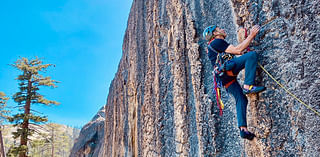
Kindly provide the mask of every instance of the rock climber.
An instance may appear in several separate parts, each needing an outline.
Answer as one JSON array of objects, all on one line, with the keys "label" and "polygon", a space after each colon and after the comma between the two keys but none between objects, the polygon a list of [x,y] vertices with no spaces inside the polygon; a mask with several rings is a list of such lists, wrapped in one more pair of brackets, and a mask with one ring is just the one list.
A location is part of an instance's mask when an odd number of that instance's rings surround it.
[{"label": "rock climber", "polygon": [[[240,130],[240,136],[245,139],[252,140],[255,136],[253,133],[249,132],[247,128],[246,113],[248,101],[247,97],[243,94],[258,93],[266,89],[264,86],[255,86],[255,78],[257,62],[257,53],[254,51],[244,52],[250,43],[255,37],[261,28],[257,24],[251,28],[250,33],[246,39],[236,46],[232,45],[225,41],[227,34],[224,29],[219,28],[215,24],[206,28],[203,33],[203,37],[208,41],[208,56],[211,62],[214,67],[215,76],[219,77],[222,84],[226,89],[228,93],[231,93],[235,99],[236,103],[236,107],[237,115],[238,126]],[[237,74],[243,69],[245,69],[245,76],[243,88],[242,89],[237,80]],[[237,57],[234,55],[241,55]]]}]

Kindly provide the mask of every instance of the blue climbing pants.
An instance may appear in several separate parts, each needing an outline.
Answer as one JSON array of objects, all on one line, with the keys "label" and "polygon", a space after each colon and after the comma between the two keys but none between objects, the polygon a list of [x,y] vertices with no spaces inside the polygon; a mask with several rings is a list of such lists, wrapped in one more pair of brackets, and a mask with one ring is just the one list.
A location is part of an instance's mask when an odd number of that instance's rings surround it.
[{"label": "blue climbing pants", "polygon": [[[251,51],[247,53],[233,59],[231,61],[235,62],[235,65],[232,70],[234,74],[238,74],[242,69],[245,69],[245,77],[244,84],[249,85],[253,85],[255,80],[255,76],[257,63],[257,54],[255,51]],[[227,89],[227,92],[232,94],[235,99],[236,103],[237,119],[238,123],[238,127],[242,127],[241,126],[245,127],[247,126],[246,115],[247,106],[248,102],[247,98],[243,93],[242,89],[238,82],[239,81],[236,81],[230,85]]]},{"label": "blue climbing pants", "polygon": [[236,62],[235,63],[235,67],[232,69],[234,74],[238,74],[241,70],[245,68],[245,77],[244,84],[249,85],[253,85],[255,81],[255,77],[257,64],[257,53],[254,51],[250,51],[238,57],[236,57],[230,61]]}]

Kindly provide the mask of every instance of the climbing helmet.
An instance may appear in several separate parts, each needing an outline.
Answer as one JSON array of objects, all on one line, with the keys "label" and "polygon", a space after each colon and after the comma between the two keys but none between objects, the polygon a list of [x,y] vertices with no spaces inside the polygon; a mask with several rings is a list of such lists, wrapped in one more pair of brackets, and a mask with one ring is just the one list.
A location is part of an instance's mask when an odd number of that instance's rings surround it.
[{"label": "climbing helmet", "polygon": [[203,36],[207,41],[211,40],[212,36],[213,36],[213,32],[214,32],[217,26],[216,25],[212,25],[208,27],[204,30],[203,35]]}]

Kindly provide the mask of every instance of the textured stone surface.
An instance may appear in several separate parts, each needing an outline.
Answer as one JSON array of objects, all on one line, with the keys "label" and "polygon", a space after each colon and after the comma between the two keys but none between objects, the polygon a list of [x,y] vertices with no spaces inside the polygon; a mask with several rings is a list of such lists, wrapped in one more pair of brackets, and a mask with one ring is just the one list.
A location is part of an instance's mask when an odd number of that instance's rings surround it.
[{"label": "textured stone surface", "polygon": [[104,152],[104,145],[105,147],[104,140],[104,135],[105,115],[105,107],[102,107],[99,111],[92,119],[92,120],[88,123],[81,129],[79,137],[76,140],[72,149],[70,153],[70,157],[94,157],[103,156]]},{"label": "textured stone surface", "polygon": [[[229,35],[226,40],[233,44],[237,44],[236,31],[238,27],[249,27],[257,23],[263,27],[251,47],[258,51],[261,64],[278,80],[305,102],[320,112],[320,94],[318,90],[320,86],[320,8],[318,0],[301,1],[283,0],[215,0],[210,1],[200,0],[134,0],[131,10],[123,45],[123,55],[119,65],[117,74],[110,87],[106,110],[106,120],[103,156],[207,156],[320,156],[320,118],[286,93],[260,69],[257,70],[258,77],[256,79],[258,84],[264,84],[268,89],[260,95],[249,95],[248,118],[249,130],[253,131],[257,136],[254,141],[243,141],[239,136],[235,114],[235,103],[232,97],[223,90],[223,99],[226,105],[223,116],[219,117],[213,93],[213,79],[211,74],[212,68],[206,53],[206,44],[201,35],[205,27],[212,24],[216,24],[225,29]],[[239,75],[239,82],[243,81],[243,75]]]}]

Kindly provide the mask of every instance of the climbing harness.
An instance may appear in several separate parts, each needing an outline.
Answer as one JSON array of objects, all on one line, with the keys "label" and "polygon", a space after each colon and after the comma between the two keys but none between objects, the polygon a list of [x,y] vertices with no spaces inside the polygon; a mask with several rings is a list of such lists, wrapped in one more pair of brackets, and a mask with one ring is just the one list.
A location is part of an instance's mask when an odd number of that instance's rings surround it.
[{"label": "climbing harness", "polygon": [[217,56],[215,64],[213,73],[214,83],[214,93],[216,96],[216,101],[219,109],[219,113],[221,117],[222,116],[224,107],[224,103],[222,102],[221,95],[221,91],[222,87],[225,87],[227,89],[230,85],[236,81],[236,77],[237,75],[233,73],[231,69],[227,69],[227,63],[233,61],[230,61],[234,56],[230,54],[226,53],[219,53],[209,45],[215,39],[212,39],[212,40],[208,42],[208,49],[212,50],[213,51],[217,54]]}]

